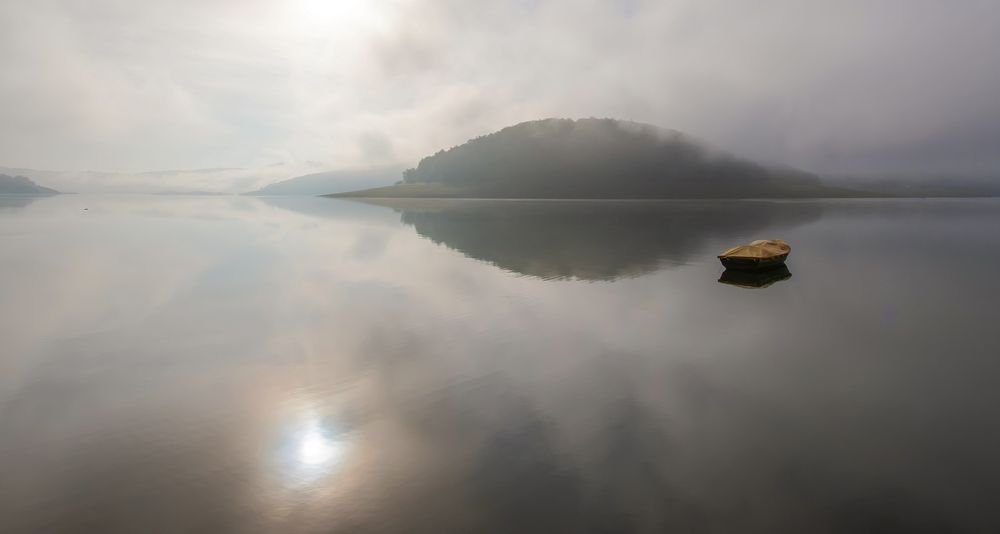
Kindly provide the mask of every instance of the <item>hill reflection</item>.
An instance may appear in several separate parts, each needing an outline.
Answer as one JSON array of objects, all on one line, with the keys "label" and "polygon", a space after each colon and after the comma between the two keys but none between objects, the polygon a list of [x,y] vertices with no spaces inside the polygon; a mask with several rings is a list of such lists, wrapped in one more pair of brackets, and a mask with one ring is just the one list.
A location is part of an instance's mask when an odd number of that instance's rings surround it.
[{"label": "hill reflection", "polygon": [[437,199],[367,199],[363,202],[389,207],[400,213],[402,222],[414,227],[418,234],[473,258],[512,272],[544,279],[572,279],[599,281],[640,276],[668,265],[703,260],[705,245],[734,242],[773,229],[785,229],[819,219],[822,207],[813,203],[756,201],[560,201],[451,200]]},{"label": "hill reflection", "polygon": [[38,197],[28,196],[22,196],[0,195],[0,210],[4,210],[8,209],[13,210],[23,208],[38,200]]}]

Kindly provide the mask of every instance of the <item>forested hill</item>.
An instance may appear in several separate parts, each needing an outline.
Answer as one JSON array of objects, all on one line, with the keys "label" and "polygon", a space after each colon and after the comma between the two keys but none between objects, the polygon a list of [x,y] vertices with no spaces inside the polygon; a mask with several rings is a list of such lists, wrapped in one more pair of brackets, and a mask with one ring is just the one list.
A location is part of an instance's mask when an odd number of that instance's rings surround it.
[{"label": "forested hill", "polygon": [[406,197],[411,196],[506,198],[735,198],[851,196],[848,191],[825,187],[815,175],[791,168],[766,166],[712,149],[678,132],[645,124],[607,119],[546,119],[518,124],[422,159],[416,168],[404,171],[404,184],[335,196]]},{"label": "forested hill", "polygon": [[28,178],[23,176],[12,176],[4,174],[0,174],[0,194],[5,195],[49,195],[58,194],[60,191],[38,185]]}]

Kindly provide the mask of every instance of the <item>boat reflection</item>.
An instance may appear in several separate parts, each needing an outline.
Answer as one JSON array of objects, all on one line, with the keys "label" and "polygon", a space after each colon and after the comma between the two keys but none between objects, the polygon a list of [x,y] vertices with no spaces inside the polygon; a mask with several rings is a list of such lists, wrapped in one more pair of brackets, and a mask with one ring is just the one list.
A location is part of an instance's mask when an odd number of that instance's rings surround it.
[{"label": "boat reflection", "polygon": [[768,287],[777,282],[788,280],[792,275],[785,264],[777,267],[765,270],[757,271],[750,271],[727,269],[723,272],[718,281],[721,283],[751,289],[759,289]]}]

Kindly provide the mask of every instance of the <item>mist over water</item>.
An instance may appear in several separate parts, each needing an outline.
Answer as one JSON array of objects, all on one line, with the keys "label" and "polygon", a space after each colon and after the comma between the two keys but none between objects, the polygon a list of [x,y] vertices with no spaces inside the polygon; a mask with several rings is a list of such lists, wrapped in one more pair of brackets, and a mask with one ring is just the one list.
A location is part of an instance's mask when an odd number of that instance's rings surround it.
[{"label": "mist over water", "polygon": [[[74,195],[0,202],[0,531],[21,532],[819,532],[991,532],[1000,522],[994,501],[1000,491],[997,312],[1000,204],[997,200],[646,202],[382,201],[381,205],[326,199]],[[714,256],[731,245],[757,238],[781,238],[792,244],[788,276],[758,290],[719,282],[722,269]]]}]

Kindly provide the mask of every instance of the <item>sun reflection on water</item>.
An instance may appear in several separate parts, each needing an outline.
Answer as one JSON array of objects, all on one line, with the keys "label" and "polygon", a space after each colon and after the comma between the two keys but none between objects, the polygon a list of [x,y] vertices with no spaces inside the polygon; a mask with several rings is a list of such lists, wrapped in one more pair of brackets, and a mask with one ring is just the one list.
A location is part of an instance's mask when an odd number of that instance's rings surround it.
[{"label": "sun reflection on water", "polygon": [[309,419],[305,423],[298,425],[288,433],[280,452],[280,466],[285,478],[294,486],[311,485],[336,472],[345,461],[349,448],[349,443],[346,433],[341,431],[334,425],[325,423],[319,419]]},{"label": "sun reflection on water", "polygon": [[322,466],[326,464],[335,464],[343,454],[345,445],[342,441],[338,441],[327,436],[317,427],[313,426],[304,431],[298,446],[298,459],[301,464],[309,466]]}]

